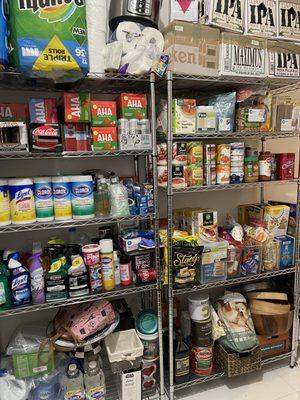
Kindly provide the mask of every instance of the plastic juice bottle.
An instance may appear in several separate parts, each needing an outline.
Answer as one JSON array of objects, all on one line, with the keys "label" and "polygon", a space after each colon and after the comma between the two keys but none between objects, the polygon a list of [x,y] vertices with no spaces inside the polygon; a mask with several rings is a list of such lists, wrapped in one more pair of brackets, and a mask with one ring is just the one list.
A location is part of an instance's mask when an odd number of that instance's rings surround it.
[{"label": "plastic juice bottle", "polygon": [[63,388],[64,400],[74,400],[72,399],[81,400],[85,400],[85,393],[83,381],[83,377],[81,371],[79,371],[76,364],[70,364],[66,375],[64,378],[63,383]]},{"label": "plastic juice bottle", "polygon": [[88,363],[88,368],[84,377],[84,380],[86,392],[86,400],[105,400],[106,393],[105,378],[103,371],[100,369],[99,365],[96,361],[92,361]]},{"label": "plastic juice bottle", "polygon": [[8,283],[8,272],[7,268],[4,264],[0,262],[0,311],[5,310],[11,307],[11,300]]},{"label": "plastic juice bottle", "polygon": [[107,291],[112,290],[115,288],[115,273],[114,264],[113,245],[113,241],[110,239],[102,239],[104,240],[100,240],[101,262],[102,279],[103,283],[103,289]]}]

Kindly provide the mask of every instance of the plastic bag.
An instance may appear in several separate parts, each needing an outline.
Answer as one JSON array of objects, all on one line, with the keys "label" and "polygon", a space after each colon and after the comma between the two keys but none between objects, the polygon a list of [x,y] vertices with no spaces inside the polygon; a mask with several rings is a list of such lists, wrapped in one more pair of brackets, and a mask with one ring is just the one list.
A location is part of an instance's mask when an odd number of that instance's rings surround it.
[{"label": "plastic bag", "polygon": [[235,105],[236,99],[236,95],[235,91],[230,93],[227,93],[214,96],[208,100],[208,105],[214,107],[216,111],[217,115],[217,130],[220,132],[233,132],[234,128]]},{"label": "plastic bag", "polygon": [[39,351],[41,344],[47,335],[47,331],[48,323],[40,323],[42,324],[30,325],[26,325],[21,328],[23,329],[18,330],[12,338],[9,343],[6,350],[6,355],[20,354],[25,353],[34,353]]},{"label": "plastic bag", "polygon": [[0,400],[27,400],[29,393],[32,388],[33,384],[32,380],[17,379],[6,370],[0,370]]}]

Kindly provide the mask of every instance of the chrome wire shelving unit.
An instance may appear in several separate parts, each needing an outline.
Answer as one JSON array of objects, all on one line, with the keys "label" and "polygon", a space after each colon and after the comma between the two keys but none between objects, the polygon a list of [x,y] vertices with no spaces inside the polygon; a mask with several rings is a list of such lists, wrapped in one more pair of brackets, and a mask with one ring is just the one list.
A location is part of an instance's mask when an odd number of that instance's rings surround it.
[{"label": "chrome wire shelving unit", "polygon": [[203,284],[188,288],[174,288],[172,267],[173,255],[172,243],[173,221],[173,201],[180,195],[188,195],[192,193],[199,193],[232,190],[259,189],[261,202],[264,201],[265,188],[273,185],[278,186],[294,184],[297,194],[297,212],[299,216],[300,208],[299,202],[300,196],[300,179],[295,179],[287,181],[276,181],[206,186],[178,189],[172,188],[172,150],[174,141],[204,140],[208,142],[221,140],[225,142],[239,140],[261,140],[261,150],[265,150],[266,140],[278,139],[299,138],[300,131],[284,132],[237,132],[225,134],[221,133],[208,133],[185,135],[173,135],[172,126],[172,104],[173,96],[181,97],[187,93],[190,99],[204,92],[224,92],[224,88],[237,88],[243,86],[258,86],[269,87],[275,95],[300,88],[300,82],[294,79],[262,79],[238,77],[216,77],[177,75],[169,71],[166,82],[160,82],[159,87],[167,90],[167,123],[168,127],[166,139],[158,135],[159,140],[166,140],[168,153],[167,160],[168,180],[167,187],[160,189],[163,194],[167,196],[167,212],[168,224],[167,228],[168,280],[168,316],[169,366],[168,373],[165,378],[169,399],[174,400],[178,391],[188,388],[193,385],[202,384],[225,377],[224,372],[217,370],[214,375],[202,377],[191,375],[188,382],[181,384],[175,384],[174,377],[174,334],[173,315],[174,297],[204,290],[210,291],[231,286],[236,286],[240,284],[279,277],[294,276],[294,304],[295,310],[293,326],[291,351],[282,355],[268,358],[261,363],[265,365],[282,360],[290,360],[290,367],[296,365],[298,343],[299,321],[298,317],[300,300],[299,293],[300,288],[299,275],[299,218],[296,220],[295,263],[294,267],[275,271],[265,272],[255,275],[242,276],[221,282]]},{"label": "chrome wire shelving unit", "polygon": [[[141,180],[145,177],[150,163],[152,166],[152,173],[154,192],[154,212],[146,215],[132,216],[117,218],[95,218],[88,220],[74,220],[63,222],[33,223],[35,224],[0,226],[0,235],[23,232],[29,234],[33,231],[39,231],[77,227],[83,228],[98,225],[120,224],[126,222],[151,222],[155,233],[156,247],[154,251],[157,273],[157,282],[150,284],[136,284],[130,287],[118,288],[112,291],[42,304],[11,308],[0,312],[0,318],[3,326],[5,318],[40,312],[46,310],[52,310],[64,306],[69,306],[102,299],[112,299],[127,296],[139,296],[142,308],[153,307],[157,310],[159,333],[159,370],[160,378],[157,389],[153,392],[147,392],[142,395],[144,399],[150,400],[164,397],[164,371],[163,358],[161,282],[159,235],[158,231],[159,227],[157,177],[156,120],[156,91],[155,87],[156,81],[154,74],[142,76],[125,76],[117,74],[93,74],[77,82],[57,83],[50,79],[38,78],[28,78],[15,71],[0,71],[0,94],[6,91],[15,92],[25,92],[34,96],[36,92],[47,94],[54,93],[59,94],[70,91],[84,91],[92,94],[117,95],[122,92],[134,92],[146,93],[148,100],[148,112],[151,125],[153,148],[149,151],[139,150],[127,151],[79,152],[81,153],[66,152],[61,154],[49,153],[42,154],[13,152],[0,153],[0,167],[2,172],[9,171],[11,163],[20,160],[25,162],[35,160],[41,163],[45,160],[62,160],[61,170],[63,170],[64,160],[72,160],[84,158],[89,158],[95,161],[101,158],[107,158],[113,166],[112,158],[121,157],[126,163],[131,157],[135,162],[135,173]],[[119,396],[114,380],[110,374],[107,380],[107,400],[117,400]]]}]

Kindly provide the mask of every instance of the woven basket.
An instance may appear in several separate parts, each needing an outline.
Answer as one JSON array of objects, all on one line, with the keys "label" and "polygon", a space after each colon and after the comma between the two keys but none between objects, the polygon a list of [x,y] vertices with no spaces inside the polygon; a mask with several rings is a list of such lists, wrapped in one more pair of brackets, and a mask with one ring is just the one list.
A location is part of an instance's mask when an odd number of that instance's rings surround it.
[{"label": "woven basket", "polygon": [[216,351],[216,360],[217,362],[228,377],[234,377],[253,372],[254,371],[261,370],[261,361],[262,359],[261,350],[259,347],[255,348],[252,352],[244,354],[234,353],[228,353],[222,345],[218,344]]}]

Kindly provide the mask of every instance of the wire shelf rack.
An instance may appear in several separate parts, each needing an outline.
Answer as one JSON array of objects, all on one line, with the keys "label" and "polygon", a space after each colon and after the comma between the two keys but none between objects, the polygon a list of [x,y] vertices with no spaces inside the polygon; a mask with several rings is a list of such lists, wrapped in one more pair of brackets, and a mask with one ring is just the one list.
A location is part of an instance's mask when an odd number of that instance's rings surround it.
[{"label": "wire shelf rack", "polygon": [[126,296],[138,293],[142,293],[151,291],[156,290],[158,286],[156,282],[152,284],[136,285],[130,287],[118,288],[108,292],[103,292],[96,294],[92,294],[75,298],[71,298],[64,300],[57,301],[36,305],[21,306],[13,308],[0,312],[0,318],[6,317],[15,316],[28,313],[37,312],[68,306],[90,302],[103,299],[109,299]]},{"label": "wire shelf rack", "polygon": [[180,295],[195,292],[217,288],[221,288],[229,286],[237,285],[265,279],[270,278],[286,275],[295,273],[296,269],[295,267],[290,267],[292,268],[288,268],[281,270],[276,271],[264,272],[259,274],[251,275],[235,278],[229,280],[218,282],[203,284],[196,286],[188,288],[176,289],[172,290],[174,295]]},{"label": "wire shelf rack", "polygon": [[154,218],[154,214],[145,214],[147,215],[142,215],[122,217],[118,217],[96,218],[85,220],[56,221],[48,222],[38,222],[30,224],[22,225],[15,225],[13,224],[5,226],[0,226],[0,234],[5,233],[33,231],[37,231],[53,229],[58,229],[76,227],[80,227],[96,225],[107,225],[117,223],[127,222],[134,221],[143,221]]},{"label": "wire shelf rack", "polygon": [[296,131],[276,132],[278,131],[262,132],[227,132],[229,133],[223,132],[204,132],[186,135],[177,135],[173,134],[173,140],[179,141],[183,140],[212,139],[212,140],[219,139],[228,139],[232,140],[241,139],[276,139],[294,137],[299,137],[300,131],[294,130]]}]

